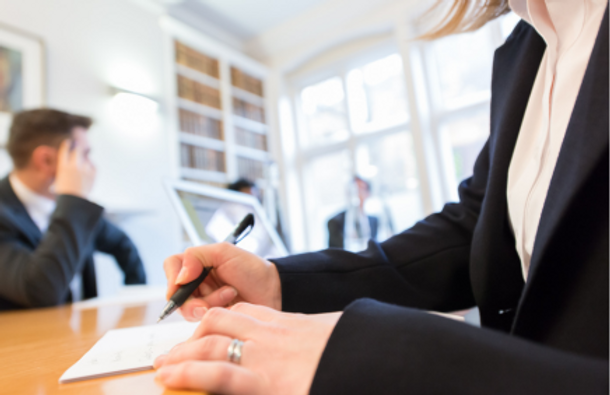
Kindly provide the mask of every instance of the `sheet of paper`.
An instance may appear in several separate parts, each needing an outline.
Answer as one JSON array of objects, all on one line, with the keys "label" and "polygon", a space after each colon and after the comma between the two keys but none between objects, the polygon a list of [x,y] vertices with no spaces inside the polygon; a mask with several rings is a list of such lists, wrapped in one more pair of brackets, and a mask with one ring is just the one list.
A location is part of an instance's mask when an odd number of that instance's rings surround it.
[{"label": "sheet of paper", "polygon": [[125,373],[151,369],[154,359],[159,355],[167,353],[175,345],[186,340],[193,334],[198,323],[180,322],[112,330],[108,331],[84,356],[64,373],[58,381],[64,383]]}]

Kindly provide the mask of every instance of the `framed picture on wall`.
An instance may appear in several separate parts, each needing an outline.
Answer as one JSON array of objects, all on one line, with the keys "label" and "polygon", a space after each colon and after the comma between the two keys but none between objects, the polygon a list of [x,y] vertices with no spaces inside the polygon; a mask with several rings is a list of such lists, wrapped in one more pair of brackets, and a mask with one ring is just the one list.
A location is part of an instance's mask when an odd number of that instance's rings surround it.
[{"label": "framed picture on wall", "polygon": [[43,41],[35,36],[4,24],[0,24],[0,177],[4,175],[10,165],[4,148],[8,134],[8,130],[13,113],[26,109],[43,106],[45,102],[45,81],[44,48]]}]

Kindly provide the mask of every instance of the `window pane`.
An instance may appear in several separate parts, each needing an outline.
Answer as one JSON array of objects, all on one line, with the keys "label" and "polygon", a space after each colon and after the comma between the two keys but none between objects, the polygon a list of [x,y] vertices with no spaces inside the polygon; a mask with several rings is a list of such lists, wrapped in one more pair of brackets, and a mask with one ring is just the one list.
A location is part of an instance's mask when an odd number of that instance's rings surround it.
[{"label": "window pane", "polygon": [[394,54],[361,67],[350,71],[347,76],[348,100],[352,125],[355,132],[362,132],[376,130],[406,122],[408,118],[403,66],[401,58],[398,54]]},{"label": "window pane", "polygon": [[348,135],[346,114],[345,113],[345,96],[342,83],[340,77],[335,77],[313,85],[309,86],[302,90],[301,95],[301,99],[302,109],[306,120],[310,144],[319,144],[346,139]]},{"label": "window pane", "polygon": [[411,226],[423,216],[423,210],[413,142],[411,133],[405,131],[376,139],[359,145],[356,152],[356,166],[358,174],[372,181],[372,194],[366,203],[365,210],[368,214],[379,218],[378,240],[383,241],[393,234],[401,232]]},{"label": "window pane", "polygon": [[347,201],[347,187],[351,172],[348,151],[345,150],[314,158],[305,165],[305,192],[306,216],[308,223],[309,247],[314,250],[328,247],[328,239],[327,222],[332,216],[345,209]]},{"label": "window pane", "polygon": [[490,97],[491,74],[494,48],[491,26],[489,25],[474,32],[450,36],[436,41],[432,45],[437,71],[441,98],[446,108],[458,108]]},{"label": "window pane", "polygon": [[453,171],[457,183],[472,175],[474,163],[480,151],[488,138],[489,132],[489,112],[485,111],[472,112],[456,118],[454,118],[442,123],[440,129],[443,142],[449,146],[453,159],[452,163]]},{"label": "window pane", "polygon": [[503,16],[499,19],[503,38],[507,38],[513,30],[518,22],[521,20],[513,11]]}]

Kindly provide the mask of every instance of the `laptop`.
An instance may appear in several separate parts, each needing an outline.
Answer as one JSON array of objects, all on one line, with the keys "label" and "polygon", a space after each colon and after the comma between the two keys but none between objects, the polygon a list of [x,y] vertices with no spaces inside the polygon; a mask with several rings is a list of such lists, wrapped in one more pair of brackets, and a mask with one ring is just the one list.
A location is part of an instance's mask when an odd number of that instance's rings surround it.
[{"label": "laptop", "polygon": [[171,201],[190,240],[195,246],[219,242],[223,241],[235,227],[249,212],[255,216],[255,224],[250,234],[239,242],[238,246],[265,259],[286,256],[288,252],[277,232],[268,220],[262,207],[255,197],[247,194],[187,181],[166,179],[164,184]]}]

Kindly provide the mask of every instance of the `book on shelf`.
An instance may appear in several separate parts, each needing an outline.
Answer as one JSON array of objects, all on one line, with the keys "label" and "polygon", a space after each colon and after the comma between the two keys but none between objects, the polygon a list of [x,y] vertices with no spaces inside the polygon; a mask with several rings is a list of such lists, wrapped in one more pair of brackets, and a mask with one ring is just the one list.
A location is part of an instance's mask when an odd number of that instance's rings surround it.
[{"label": "book on shelf", "polygon": [[260,123],[265,123],[265,112],[263,108],[235,97],[233,97],[233,110],[234,114]]},{"label": "book on shelf", "polygon": [[219,64],[218,60],[204,54],[178,41],[175,41],[176,57],[176,63],[180,64],[189,68],[211,76],[217,79],[219,78]]},{"label": "book on shelf", "polygon": [[191,150],[191,146],[185,143],[181,144],[180,155],[181,167],[192,167],[191,164],[191,159],[192,155]]},{"label": "book on shelf", "polygon": [[267,151],[267,137],[266,135],[238,127],[235,127],[235,143],[241,146],[255,149],[265,151]]},{"label": "book on shelf", "polygon": [[192,168],[202,170],[220,172],[225,172],[225,157],[224,153],[216,150],[207,148],[190,145],[191,144],[181,143],[181,163],[182,167]]},{"label": "book on shelf", "polygon": [[179,109],[179,116],[180,130],[183,132],[193,134],[198,136],[220,140],[223,140],[222,121],[212,118],[184,109]]},{"label": "book on shelf", "polygon": [[243,177],[251,180],[264,179],[264,163],[258,160],[252,159],[250,158],[238,157],[238,173],[239,177]]},{"label": "book on shelf", "polygon": [[193,146],[193,155],[195,159],[194,163],[194,167],[198,169],[206,170],[210,171],[223,172],[225,171],[225,162],[224,153],[216,150],[200,147]]},{"label": "book on shelf", "polygon": [[221,99],[219,90],[200,83],[180,75],[177,76],[178,94],[179,97],[187,100],[201,104],[218,109],[221,109]]},{"label": "book on shelf", "polygon": [[231,67],[231,77],[232,85],[236,87],[261,97],[263,97],[263,84],[261,80],[257,78],[247,74],[235,67]]}]

